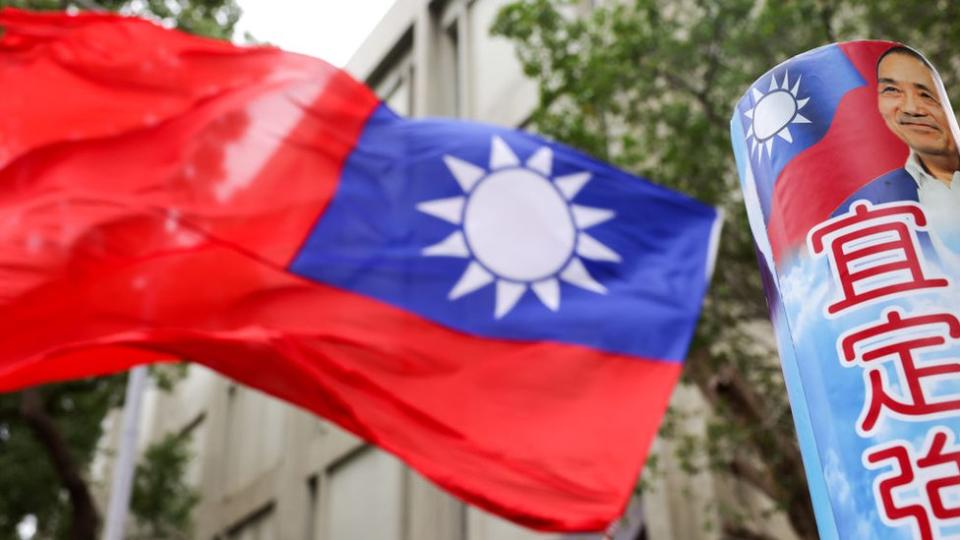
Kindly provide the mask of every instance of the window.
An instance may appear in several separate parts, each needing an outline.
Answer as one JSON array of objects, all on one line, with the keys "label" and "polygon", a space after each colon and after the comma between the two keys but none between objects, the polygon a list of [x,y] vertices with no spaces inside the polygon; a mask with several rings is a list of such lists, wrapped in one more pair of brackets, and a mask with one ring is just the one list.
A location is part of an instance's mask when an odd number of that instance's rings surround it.
[{"label": "window", "polygon": [[458,17],[444,27],[439,40],[437,73],[439,102],[438,113],[444,116],[460,116],[462,111],[462,84],[460,35]]},{"label": "window", "polygon": [[367,538],[403,538],[403,509],[404,469],[400,462],[388,454],[368,447],[351,455],[328,471],[326,499],[326,538],[338,539]]},{"label": "window", "polygon": [[185,483],[194,488],[200,487],[202,482],[202,466],[204,462],[207,439],[208,422],[206,420],[206,413],[201,413],[189,424],[182,431],[182,435],[188,439],[188,449],[190,456],[184,476]]},{"label": "window", "polygon": [[447,3],[441,11],[438,18],[439,35],[437,41],[438,50],[436,56],[437,62],[438,94],[439,102],[438,113],[447,116],[464,117],[469,115],[468,80],[468,51],[469,39],[468,29],[469,3],[463,0],[454,0]]},{"label": "window", "polygon": [[370,78],[369,84],[380,98],[394,111],[404,116],[412,116],[414,112],[414,69],[412,57],[412,34],[407,34],[395,47]]},{"label": "window", "polygon": [[231,529],[226,536],[226,540],[274,540],[277,538],[275,513],[271,505],[256,513]]},{"label": "window", "polygon": [[307,500],[305,536],[305,540],[311,540],[316,537],[316,531],[318,530],[319,506],[320,493],[319,478],[317,475],[311,475],[307,481]]},{"label": "window", "polygon": [[382,94],[382,98],[387,105],[394,111],[403,116],[411,116],[413,107],[413,94],[412,90],[413,84],[413,78],[412,67],[409,67],[409,73],[399,74],[396,78],[392,88],[388,91]]},{"label": "window", "polygon": [[224,447],[231,450],[224,455],[225,494],[233,493],[242,489],[253,482],[261,475],[271,470],[282,458],[285,432],[286,407],[283,403],[260,392],[241,386],[231,385],[228,391],[228,398]]}]

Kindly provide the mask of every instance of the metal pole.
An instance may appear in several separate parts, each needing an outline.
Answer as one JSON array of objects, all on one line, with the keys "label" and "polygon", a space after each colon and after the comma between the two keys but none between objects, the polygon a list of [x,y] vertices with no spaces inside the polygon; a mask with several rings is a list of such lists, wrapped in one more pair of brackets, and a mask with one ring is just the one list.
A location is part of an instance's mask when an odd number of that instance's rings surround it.
[{"label": "metal pole", "polygon": [[102,540],[122,540],[126,518],[128,514],[132,483],[135,469],[136,450],[141,417],[142,401],[148,382],[148,370],[146,366],[137,366],[130,371],[126,390],[122,430],[113,474],[108,512]]}]

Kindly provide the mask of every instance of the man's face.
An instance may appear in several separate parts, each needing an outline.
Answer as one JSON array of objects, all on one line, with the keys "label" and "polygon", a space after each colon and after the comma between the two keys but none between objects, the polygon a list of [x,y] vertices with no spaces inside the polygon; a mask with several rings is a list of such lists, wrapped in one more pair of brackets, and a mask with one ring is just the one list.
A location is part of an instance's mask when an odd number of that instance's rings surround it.
[{"label": "man's face", "polygon": [[878,76],[879,110],[890,130],[908,145],[913,150],[922,155],[956,155],[957,148],[950,131],[946,112],[941,104],[932,72],[921,60],[907,54],[893,53],[883,59],[878,67]]}]

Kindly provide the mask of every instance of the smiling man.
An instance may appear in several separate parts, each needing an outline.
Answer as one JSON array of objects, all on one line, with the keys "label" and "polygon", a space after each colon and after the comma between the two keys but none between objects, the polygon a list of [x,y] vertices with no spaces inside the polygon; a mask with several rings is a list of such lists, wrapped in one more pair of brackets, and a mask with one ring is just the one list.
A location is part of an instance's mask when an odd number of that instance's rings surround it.
[{"label": "smiling man", "polygon": [[909,147],[910,153],[903,167],[889,172],[872,181],[848,198],[833,215],[845,213],[854,201],[865,199],[875,204],[896,201],[916,201],[920,203],[926,216],[934,245],[943,262],[960,265],[960,155],[951,125],[951,110],[945,96],[940,92],[939,76],[929,62],[918,51],[902,46],[895,46],[883,53],[877,61],[878,110],[889,130]]},{"label": "smiling man", "polygon": [[907,47],[894,47],[881,56],[877,64],[878,86],[878,108],[889,129],[911,148],[911,153],[905,168],[917,183],[921,197],[929,188],[928,184],[941,183],[949,189],[957,187],[960,176],[960,155],[951,132],[948,115],[941,102],[933,69],[921,55]]},{"label": "smiling man", "polygon": [[[919,201],[928,220],[941,259],[954,259],[956,254],[960,254],[960,157],[950,124],[950,110],[944,106],[946,99],[938,90],[938,76],[927,60],[913,49],[900,46],[889,49],[880,57],[877,64],[878,90],[878,108],[888,128],[910,148],[910,153],[903,169],[895,171],[877,180],[897,184],[895,191],[906,191],[903,198]],[[943,246],[950,250],[951,256],[943,253]]]}]

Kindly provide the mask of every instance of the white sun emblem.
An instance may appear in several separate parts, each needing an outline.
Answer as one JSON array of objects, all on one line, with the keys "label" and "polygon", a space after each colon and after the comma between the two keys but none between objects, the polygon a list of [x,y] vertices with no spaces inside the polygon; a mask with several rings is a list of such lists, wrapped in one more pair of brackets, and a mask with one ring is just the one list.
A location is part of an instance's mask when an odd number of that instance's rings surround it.
[{"label": "white sun emblem", "polygon": [[516,155],[501,138],[493,136],[488,170],[449,155],[444,156],[444,161],[465,195],[422,202],[416,206],[419,211],[455,224],[460,228],[441,241],[422,250],[422,255],[467,258],[471,261],[448,295],[448,300],[454,300],[496,282],[495,318],[500,318],[509,313],[529,287],[547,308],[556,312],[560,305],[560,280],[599,294],[605,294],[607,289],[589,274],[580,257],[600,261],[620,262],[620,255],[583,231],[616,215],[610,210],[577,205],[570,203],[591,178],[590,173],[584,172],[551,178],[553,155],[550,147],[540,147],[522,166]]},{"label": "white sun emblem", "polygon": [[799,112],[808,102],[810,98],[798,99],[798,93],[801,77],[798,77],[790,89],[789,73],[785,72],[781,85],[777,83],[776,75],[772,75],[769,91],[765,94],[753,87],[752,92],[755,103],[754,107],[743,114],[751,121],[746,136],[751,148],[751,152],[761,158],[765,149],[768,157],[772,156],[774,137],[778,136],[789,144],[794,141],[789,128],[790,124],[812,123]]}]

